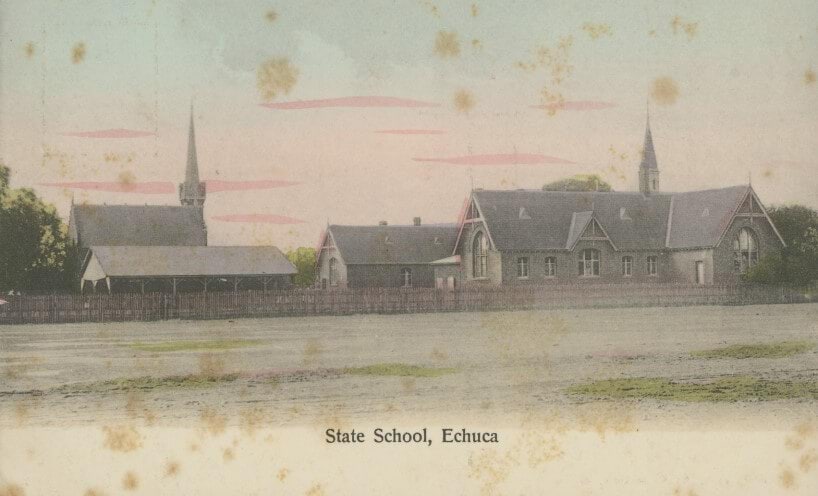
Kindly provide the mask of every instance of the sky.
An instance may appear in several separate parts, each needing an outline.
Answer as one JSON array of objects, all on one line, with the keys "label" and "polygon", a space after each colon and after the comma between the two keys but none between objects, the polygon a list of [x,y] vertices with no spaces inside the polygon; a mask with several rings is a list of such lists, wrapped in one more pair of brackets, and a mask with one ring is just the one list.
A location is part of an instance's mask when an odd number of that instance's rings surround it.
[{"label": "sky", "polygon": [[573,174],[598,173],[620,191],[635,190],[648,109],[663,191],[683,191],[745,184],[750,181],[766,205],[799,203],[818,208],[818,4],[813,1],[596,1],[267,1],[0,1],[0,160],[11,168],[13,187],[32,187],[67,218],[72,196],[76,203],[178,204],[175,185],[183,179],[191,104],[195,121],[200,177],[210,183],[205,209],[210,245],[274,244],[282,248],[314,246],[326,224],[408,224],[418,215],[425,223],[454,222],[472,186],[498,189],[533,188]]}]

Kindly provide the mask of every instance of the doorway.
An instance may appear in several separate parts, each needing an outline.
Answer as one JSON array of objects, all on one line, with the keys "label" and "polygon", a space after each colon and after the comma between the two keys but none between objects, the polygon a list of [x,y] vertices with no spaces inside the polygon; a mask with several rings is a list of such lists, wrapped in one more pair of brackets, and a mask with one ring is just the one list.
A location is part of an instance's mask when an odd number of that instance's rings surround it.
[{"label": "doorway", "polygon": [[696,284],[705,284],[705,278],[704,265],[703,261],[695,261],[695,278]]}]

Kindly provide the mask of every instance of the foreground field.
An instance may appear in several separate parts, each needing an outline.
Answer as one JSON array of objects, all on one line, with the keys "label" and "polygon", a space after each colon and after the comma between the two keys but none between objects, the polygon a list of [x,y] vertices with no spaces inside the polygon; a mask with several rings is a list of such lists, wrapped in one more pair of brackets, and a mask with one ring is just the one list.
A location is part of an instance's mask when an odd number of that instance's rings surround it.
[{"label": "foreground field", "polygon": [[0,329],[0,356],[4,367],[0,403],[4,424],[58,425],[91,423],[135,416],[152,423],[184,425],[212,413],[236,422],[250,411],[272,425],[308,424],[321,418],[376,419],[384,416],[474,412],[486,414],[577,410],[590,402],[619,400],[618,410],[679,424],[701,415],[735,411],[765,417],[813,411],[818,403],[818,304],[728,307],[704,307],[331,317],[255,320],[24,326]]}]

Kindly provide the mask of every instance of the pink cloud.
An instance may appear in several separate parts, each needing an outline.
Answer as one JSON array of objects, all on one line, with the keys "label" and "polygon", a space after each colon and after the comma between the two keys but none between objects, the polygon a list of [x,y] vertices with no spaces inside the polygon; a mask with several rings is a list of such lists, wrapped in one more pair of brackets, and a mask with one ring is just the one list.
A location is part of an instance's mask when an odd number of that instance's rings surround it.
[{"label": "pink cloud", "polygon": [[575,111],[598,110],[606,109],[616,107],[615,103],[596,101],[567,101],[565,102],[531,106],[531,108],[544,109],[551,111]]},{"label": "pink cloud", "polygon": [[132,193],[143,194],[173,194],[176,190],[173,184],[169,182],[98,182],[89,181],[85,182],[68,182],[46,183],[40,183],[39,186],[56,187],[70,189],[92,190],[110,192]]},{"label": "pink cloud", "polygon": [[91,138],[137,138],[151,136],[155,136],[155,133],[151,132],[134,130],[123,129],[119,128],[120,129],[112,129],[88,131],[61,133],[64,136]]},{"label": "pink cloud", "polygon": [[437,135],[447,133],[443,130],[427,129],[386,129],[384,130],[377,130],[373,133],[383,134],[406,135]]},{"label": "pink cloud", "polygon": [[455,157],[439,158],[413,158],[412,160],[419,162],[426,162],[441,163],[455,165],[526,165],[549,164],[574,164],[574,162],[559,158],[538,154],[522,154],[515,153],[511,154],[499,154],[471,155]]},{"label": "pink cloud", "polygon": [[269,189],[297,185],[302,183],[289,181],[275,180],[232,181],[216,180],[206,180],[206,189],[207,193],[214,193],[226,191],[256,190],[263,189]]},{"label": "pink cloud", "polygon": [[337,107],[356,108],[385,107],[415,108],[422,107],[437,107],[441,105],[435,103],[395,97],[373,96],[351,96],[338,98],[305,100],[261,104],[261,106],[273,109],[287,110],[300,109],[327,108]]},{"label": "pink cloud", "polygon": [[305,223],[306,221],[299,219],[283,216],[268,214],[232,214],[228,215],[214,216],[213,219],[218,221],[231,222],[257,223],[278,224],[298,224]]}]

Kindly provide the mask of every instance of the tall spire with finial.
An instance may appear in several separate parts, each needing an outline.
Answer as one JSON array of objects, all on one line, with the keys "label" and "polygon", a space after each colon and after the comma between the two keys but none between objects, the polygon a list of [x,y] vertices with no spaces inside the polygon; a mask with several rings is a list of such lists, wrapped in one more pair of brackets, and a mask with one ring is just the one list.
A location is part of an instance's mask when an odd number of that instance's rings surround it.
[{"label": "tall spire with finial", "polygon": [[203,206],[206,192],[204,183],[200,182],[199,175],[195,140],[194,117],[193,105],[191,102],[190,113],[189,134],[185,177],[185,181],[179,185],[179,189],[180,201],[182,205]]},{"label": "tall spire with finial", "polygon": [[639,183],[640,191],[645,194],[650,194],[651,192],[659,190],[659,171],[650,126],[649,103],[648,101],[646,115],[646,128],[641,162],[639,168]]}]

